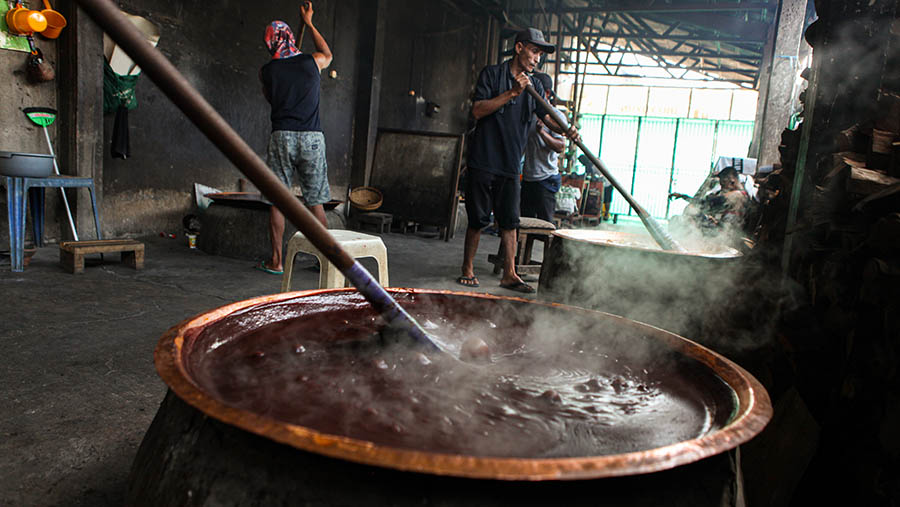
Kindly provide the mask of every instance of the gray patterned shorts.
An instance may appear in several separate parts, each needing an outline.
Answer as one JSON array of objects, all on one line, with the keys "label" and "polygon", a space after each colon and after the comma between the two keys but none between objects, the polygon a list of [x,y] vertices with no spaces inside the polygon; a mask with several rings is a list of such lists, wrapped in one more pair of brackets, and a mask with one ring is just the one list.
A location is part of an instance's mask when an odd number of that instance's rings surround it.
[{"label": "gray patterned shorts", "polygon": [[326,147],[323,133],[314,131],[301,132],[291,131],[275,131],[271,133],[267,150],[267,163],[272,170],[287,186],[291,187],[295,173],[302,193],[302,197],[307,206],[314,206],[329,202],[331,198],[327,175]]}]

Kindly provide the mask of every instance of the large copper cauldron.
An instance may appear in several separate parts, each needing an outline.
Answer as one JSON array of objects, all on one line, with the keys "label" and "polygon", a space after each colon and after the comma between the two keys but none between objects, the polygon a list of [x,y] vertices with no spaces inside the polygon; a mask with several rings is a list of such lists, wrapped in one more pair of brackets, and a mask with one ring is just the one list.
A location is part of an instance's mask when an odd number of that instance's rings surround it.
[{"label": "large copper cauldron", "polygon": [[[518,350],[516,341],[525,340],[526,328],[539,324],[531,321],[548,318],[583,323],[577,330],[578,349],[593,346],[604,357],[639,376],[645,375],[647,386],[671,387],[675,397],[704,423],[685,438],[678,427],[693,415],[660,420],[648,413],[648,423],[632,433],[635,441],[628,452],[600,455],[580,455],[567,451],[556,457],[533,457],[521,454],[529,435],[522,433],[520,442],[482,452],[487,445],[461,454],[430,448],[430,440],[381,442],[359,438],[347,424],[333,424],[339,410],[343,415],[350,404],[337,400],[334,417],[321,413],[314,418],[318,427],[306,426],[283,420],[310,415],[287,407],[291,402],[270,403],[234,395],[243,388],[251,392],[258,382],[252,377],[237,381],[239,365],[231,372],[210,372],[210,358],[231,347],[248,357],[260,356],[259,377],[272,376],[271,363],[253,342],[262,344],[279,332],[300,336],[305,321],[317,321],[315,329],[324,329],[326,343],[335,350],[349,350],[343,338],[365,326],[376,326],[379,318],[357,293],[351,290],[331,290],[278,294],[235,303],[188,320],[166,332],[157,346],[155,357],[158,372],[174,393],[192,408],[169,395],[145,440],[132,471],[131,500],[146,496],[148,486],[166,490],[166,502],[185,498],[171,493],[176,488],[166,481],[164,467],[173,467],[187,439],[193,446],[201,437],[184,438],[189,426],[206,425],[214,449],[195,453],[196,467],[206,453],[238,448],[232,433],[243,430],[255,441],[243,453],[252,454],[261,448],[270,449],[257,463],[276,463],[276,452],[289,462],[276,467],[291,478],[340,463],[349,468],[365,465],[356,482],[387,475],[389,481],[423,484],[428,476],[445,481],[480,479],[507,481],[550,481],[631,476],[675,468],[727,452],[757,435],[772,416],[767,392],[748,372],[718,354],[669,332],[611,315],[572,307],[486,295],[407,289],[389,290],[420,321],[462,322],[488,318],[498,339],[486,338],[495,357]],[[178,482],[197,474],[187,458],[176,473]],[[301,371],[290,371],[286,379],[315,383]],[[448,338],[443,344],[454,356],[462,345]],[[202,467],[223,467],[226,458],[216,457]],[[454,438],[464,449],[473,435],[460,434]],[[194,484],[182,494],[199,495],[200,486]],[[542,327],[539,338],[550,339],[553,331]],[[327,457],[311,466],[308,461],[318,455]],[[276,471],[267,471],[261,480],[271,480]],[[492,483],[476,480],[464,488]],[[173,422],[173,413],[179,409],[184,416]],[[708,459],[704,463],[720,468],[722,464]],[[160,438],[160,431],[181,435]],[[477,364],[470,367],[491,369],[492,365]],[[253,408],[260,406],[270,413],[264,414]],[[297,466],[293,458],[308,460]],[[206,416],[214,418],[212,431]],[[434,447],[445,445],[436,437]],[[306,481],[330,481],[320,477]],[[391,499],[401,491],[394,487]],[[185,410],[198,410],[200,417]],[[244,457],[231,456],[236,463]],[[354,491],[367,487],[357,484]]]},{"label": "large copper cauldron", "polygon": [[[543,300],[575,305],[611,313],[657,326],[711,346],[717,346],[729,336],[707,336],[708,323],[717,319],[711,316],[719,309],[726,311],[734,294],[741,289],[738,279],[741,254],[733,248],[712,243],[700,244],[684,241],[687,252],[663,251],[649,235],[596,229],[554,230],[550,248],[545,252],[539,287],[539,295]],[[715,329],[709,332],[715,335],[723,330]]]}]

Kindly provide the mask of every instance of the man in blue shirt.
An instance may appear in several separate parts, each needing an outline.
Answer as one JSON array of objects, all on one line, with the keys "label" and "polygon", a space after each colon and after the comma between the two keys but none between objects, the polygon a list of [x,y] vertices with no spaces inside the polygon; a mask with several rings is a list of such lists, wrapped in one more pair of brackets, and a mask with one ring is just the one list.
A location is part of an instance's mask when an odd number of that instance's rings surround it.
[{"label": "man in blue shirt", "polygon": [[[463,265],[457,283],[469,287],[479,287],[473,265],[482,229],[489,225],[492,211],[499,227],[504,256],[504,267],[500,287],[524,293],[535,293],[534,288],[524,283],[515,271],[516,233],[519,223],[521,163],[528,131],[538,115],[554,130],[563,133],[538,105],[537,101],[524,90],[531,83],[539,94],[543,94],[543,87],[540,82],[531,82],[529,76],[535,69],[543,53],[552,53],[556,48],[545,41],[542,33],[538,29],[530,28],[517,33],[513,57],[505,62],[484,67],[478,79],[473,100],[472,115],[478,122],[470,141],[467,158],[466,197],[466,209],[468,218]],[[565,134],[576,137],[577,132],[572,128]]]}]

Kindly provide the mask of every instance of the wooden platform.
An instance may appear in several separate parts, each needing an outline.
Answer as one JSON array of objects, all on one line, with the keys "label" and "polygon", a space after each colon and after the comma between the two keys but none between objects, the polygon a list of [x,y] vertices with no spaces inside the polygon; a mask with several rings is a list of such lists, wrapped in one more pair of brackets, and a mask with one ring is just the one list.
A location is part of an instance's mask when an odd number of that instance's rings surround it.
[{"label": "wooden platform", "polygon": [[84,272],[84,256],[88,254],[121,252],[121,261],[135,269],[142,269],[144,262],[144,244],[135,240],[121,239],[116,240],[71,241],[60,243],[60,262],[63,268],[71,273],[75,274]]}]

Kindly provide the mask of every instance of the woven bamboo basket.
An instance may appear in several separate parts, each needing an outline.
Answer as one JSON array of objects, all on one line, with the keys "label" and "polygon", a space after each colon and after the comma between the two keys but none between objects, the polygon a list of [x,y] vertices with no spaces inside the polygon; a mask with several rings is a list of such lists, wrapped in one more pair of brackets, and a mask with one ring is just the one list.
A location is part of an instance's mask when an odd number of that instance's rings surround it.
[{"label": "woven bamboo basket", "polygon": [[372,187],[357,187],[350,192],[350,201],[353,206],[363,211],[372,211],[379,208],[383,201],[383,196],[380,191]]}]

